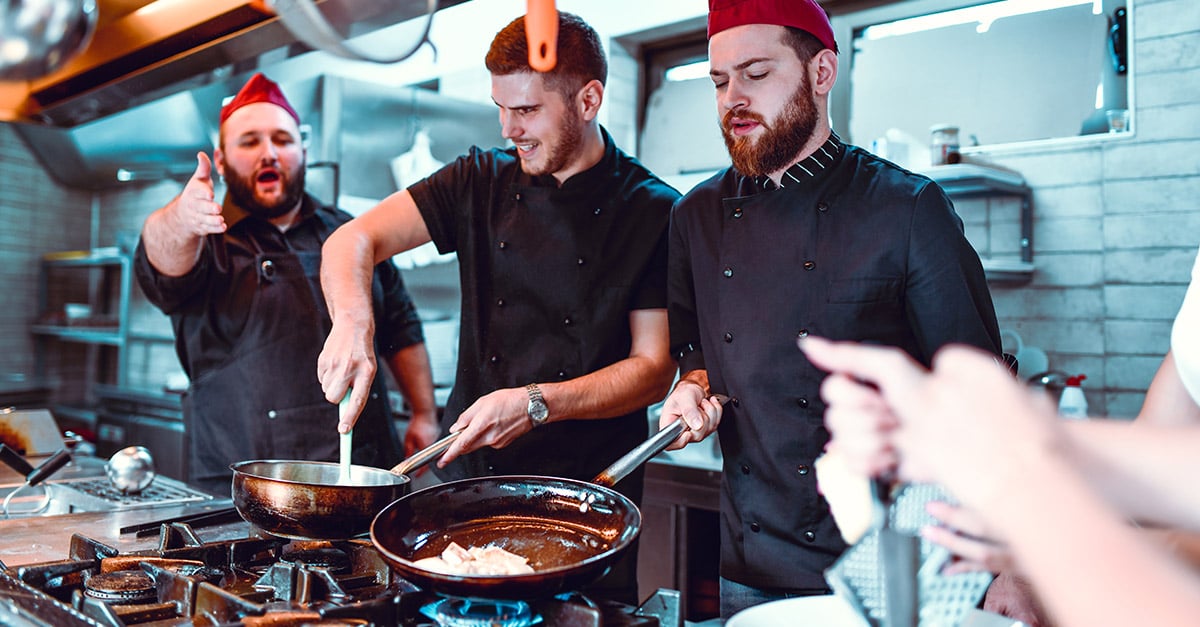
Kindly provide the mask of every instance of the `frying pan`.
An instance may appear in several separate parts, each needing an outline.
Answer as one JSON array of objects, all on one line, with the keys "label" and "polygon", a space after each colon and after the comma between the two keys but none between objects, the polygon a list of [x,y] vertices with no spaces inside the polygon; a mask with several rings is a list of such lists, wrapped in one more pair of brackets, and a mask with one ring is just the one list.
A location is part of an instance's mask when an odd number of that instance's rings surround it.
[{"label": "frying pan", "polygon": [[304,461],[262,460],[245,461],[233,464],[232,493],[234,505],[241,517],[272,535],[301,540],[342,540],[367,533],[375,515],[387,505],[409,493],[410,485],[409,473],[440,455],[459,436],[457,431],[422,450],[388,470],[358,465],[351,466],[351,484],[339,484],[339,463]]},{"label": "frying pan", "polygon": [[[402,577],[423,588],[455,596],[501,599],[535,599],[577,589],[600,579],[634,542],[641,528],[641,513],[630,499],[610,488],[634,469],[666,448],[687,427],[678,419],[614,463],[591,482],[538,476],[500,476],[461,480],[432,486],[405,496],[385,507],[371,523],[371,540],[382,556]],[[527,574],[487,576],[438,573],[414,565],[415,560],[438,556],[452,540],[464,548],[494,545],[527,559],[535,572]]]}]

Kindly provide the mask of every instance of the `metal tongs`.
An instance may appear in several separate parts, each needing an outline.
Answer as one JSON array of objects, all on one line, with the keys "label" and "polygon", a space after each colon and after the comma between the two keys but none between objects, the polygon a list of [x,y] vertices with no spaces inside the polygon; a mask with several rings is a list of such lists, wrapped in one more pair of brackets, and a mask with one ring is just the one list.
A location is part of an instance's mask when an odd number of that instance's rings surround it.
[{"label": "metal tongs", "polygon": [[891,512],[894,502],[893,493],[898,487],[892,476],[886,475],[871,481],[874,522],[878,535],[878,561],[882,577],[884,617],[878,627],[916,627],[919,622],[919,596],[918,572],[921,566],[919,538],[895,527],[891,518]]},{"label": "metal tongs", "polygon": [[[18,453],[4,444],[0,442],[0,460],[17,472],[25,477],[24,483],[14,489],[4,498],[2,508],[4,518],[10,518],[9,507],[12,500],[17,493],[26,488],[35,486],[51,476],[56,471],[71,461],[71,455],[69,450],[65,448],[59,450],[48,458],[36,468],[31,465]],[[48,490],[44,502],[37,508],[27,513],[39,513],[49,505],[51,499]]]}]

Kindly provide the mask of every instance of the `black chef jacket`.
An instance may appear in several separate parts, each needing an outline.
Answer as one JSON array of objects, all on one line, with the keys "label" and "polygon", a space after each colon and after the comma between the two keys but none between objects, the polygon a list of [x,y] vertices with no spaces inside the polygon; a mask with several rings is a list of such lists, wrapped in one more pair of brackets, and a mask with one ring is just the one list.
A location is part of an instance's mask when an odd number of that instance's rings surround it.
[{"label": "black chef jacket", "polygon": [[[444,431],[479,397],[498,389],[573,379],[627,358],[632,344],[628,318],[632,310],[666,308],[666,235],[670,208],[678,193],[616,147],[608,133],[602,130],[606,150],[600,162],[557,186],[552,176],[530,177],[521,170],[515,149],[475,149],[409,188],[440,253],[457,252],[463,294],[457,375],[442,422]],[[612,419],[553,422],[527,433],[503,449],[484,448],[460,458],[439,473],[444,480],[499,474],[536,474],[588,480],[647,438],[648,422],[645,408]],[[617,487],[636,501],[640,499],[642,479],[640,470]]]},{"label": "black chef jacket", "polygon": [[721,576],[752,587],[793,590],[826,588],[823,572],[846,547],[818,491],[813,463],[828,441],[819,386],[825,375],[808,362],[796,345],[797,338],[810,333],[838,340],[868,341],[900,347],[926,365],[937,348],[955,341],[999,353],[1000,341],[995,313],[978,256],[963,235],[962,224],[942,190],[928,178],[910,173],[855,147],[846,146],[830,166],[813,177],[770,191],[760,191],[753,181],[729,169],[700,184],[676,204],[670,231],[669,311],[672,346],[683,372],[706,368],[712,390],[731,395],[718,430],[724,458],[722,485]]},{"label": "black chef jacket", "polygon": [[[177,356],[191,381],[183,403],[187,438],[189,442],[188,481],[215,493],[229,493],[231,463],[253,459],[337,461],[338,456],[337,407],[326,401],[316,374],[316,361],[332,326],[319,283],[320,248],[328,236],[351,215],[328,207],[305,194],[299,221],[284,233],[268,222],[250,215],[227,199],[223,211],[227,232],[208,236],[196,266],[183,277],[167,277],[154,270],[140,241],[134,264],[138,281],[149,300],[172,318]],[[377,265],[372,287],[378,351],[385,356],[423,340],[419,318],[396,267],[389,261]],[[377,377],[369,400],[354,429],[354,463],[388,468],[401,458],[399,445],[381,377]]]}]

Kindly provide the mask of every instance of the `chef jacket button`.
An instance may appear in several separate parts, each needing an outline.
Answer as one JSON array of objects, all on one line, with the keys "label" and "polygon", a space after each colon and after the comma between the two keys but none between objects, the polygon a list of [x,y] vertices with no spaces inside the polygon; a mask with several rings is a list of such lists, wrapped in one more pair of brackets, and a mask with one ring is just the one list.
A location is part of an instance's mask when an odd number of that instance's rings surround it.
[{"label": "chef jacket button", "polygon": [[829,207],[827,202],[821,201],[815,206],[819,212],[827,212]]},{"label": "chef jacket button", "polygon": [[506,303],[504,299],[502,298],[497,298],[496,301],[496,306],[500,307],[504,307]]},{"label": "chef jacket button", "polygon": [[500,250],[505,250],[507,247],[507,242],[503,240],[499,241],[498,246]]},{"label": "chef jacket button", "polygon": [[805,531],[803,535],[805,539],[809,542],[815,542],[816,538],[816,534],[812,531]]},{"label": "chef jacket button", "polygon": [[267,413],[267,417],[270,419],[274,419],[278,416],[276,410],[269,410]]},{"label": "chef jacket button", "polygon": [[809,402],[806,397],[801,397],[796,400],[797,405],[801,408],[808,408]]},{"label": "chef jacket button", "polygon": [[557,375],[560,380],[565,380],[567,377],[567,373],[565,370],[561,370],[557,372]]},{"label": "chef jacket button", "polygon": [[808,475],[810,470],[810,466],[801,464],[797,468],[797,472],[802,476]]},{"label": "chef jacket button", "polygon": [[815,267],[815,262],[814,262],[810,260],[804,262],[803,267],[806,270],[813,270]]},{"label": "chef jacket button", "polygon": [[515,196],[515,200],[519,202],[522,198],[522,196],[520,193],[516,193]]},{"label": "chef jacket button", "polygon": [[569,317],[564,317],[563,322],[564,326],[570,326],[573,324],[573,320]]},{"label": "chef jacket button", "polygon": [[599,207],[598,207],[594,209],[594,215],[600,215],[602,211],[603,210]]},{"label": "chef jacket button", "polygon": [[495,469],[493,465],[488,465],[487,470],[488,473],[493,474],[495,473]]},{"label": "chef jacket button", "polygon": [[728,332],[724,334],[723,338],[726,343],[731,343],[733,340],[733,336],[732,334]]},{"label": "chef jacket button", "polygon": [[733,271],[731,267],[726,267],[723,272],[723,275],[728,278],[732,277],[733,275]]},{"label": "chef jacket button", "polygon": [[275,273],[275,269],[273,261],[269,260],[264,260],[261,264],[261,270],[264,277],[269,278],[273,277]]},{"label": "chef jacket button", "polygon": [[497,355],[494,355],[490,356],[489,361],[492,364],[496,364],[500,362],[500,357]]},{"label": "chef jacket button", "polygon": [[730,400],[731,404],[735,407],[740,407],[740,399],[739,399],[735,397]]},{"label": "chef jacket button", "polygon": [[750,473],[750,468],[747,464],[742,464],[740,467],[741,472],[745,475],[749,475]]},{"label": "chef jacket button", "polygon": [[799,330],[797,335],[798,339],[802,339],[807,337],[809,335],[809,331],[806,329],[802,329],[800,330]]},{"label": "chef jacket button", "polygon": [[736,219],[740,219],[743,215],[743,211],[741,207],[737,207],[733,212],[732,216]]},{"label": "chef jacket button", "polygon": [[577,266],[581,266],[585,265],[585,259],[581,257],[577,259]]},{"label": "chef jacket button", "polygon": [[750,530],[755,533],[759,533],[761,530],[761,526],[756,522],[752,522],[750,525]]}]

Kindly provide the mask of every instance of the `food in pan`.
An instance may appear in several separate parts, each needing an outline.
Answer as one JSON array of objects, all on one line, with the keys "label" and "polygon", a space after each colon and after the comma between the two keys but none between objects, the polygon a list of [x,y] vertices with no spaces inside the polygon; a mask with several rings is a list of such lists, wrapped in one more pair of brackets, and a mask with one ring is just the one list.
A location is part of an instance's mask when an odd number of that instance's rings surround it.
[{"label": "food in pan", "polygon": [[465,549],[452,541],[440,556],[421,559],[414,562],[415,566],[427,570],[444,574],[461,575],[513,575],[534,573],[533,568],[529,566],[527,559],[496,546],[472,547]]}]

